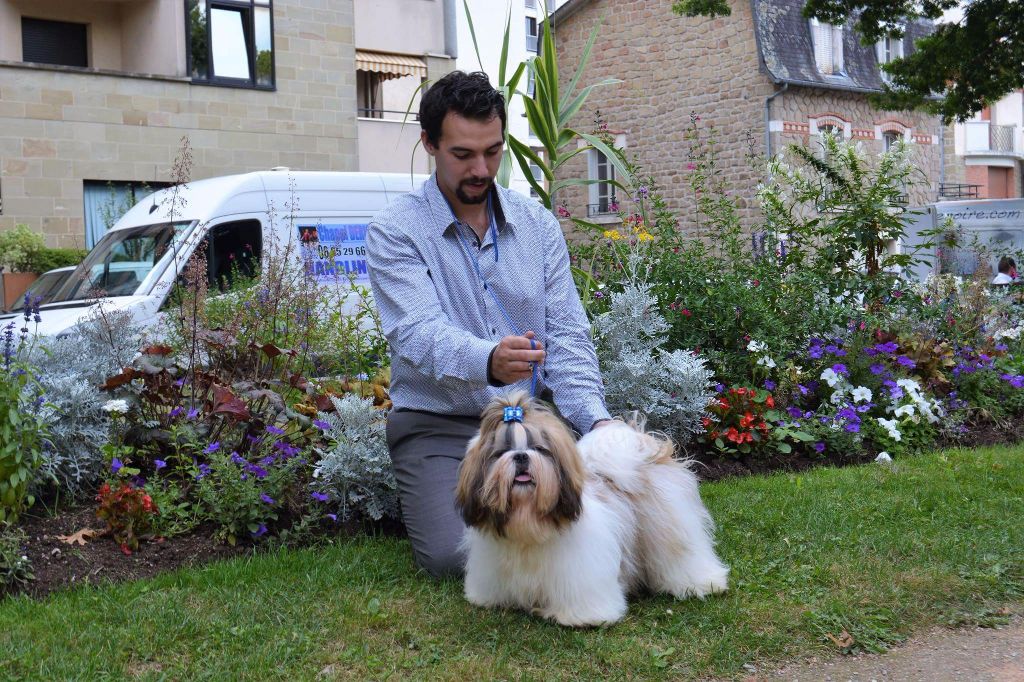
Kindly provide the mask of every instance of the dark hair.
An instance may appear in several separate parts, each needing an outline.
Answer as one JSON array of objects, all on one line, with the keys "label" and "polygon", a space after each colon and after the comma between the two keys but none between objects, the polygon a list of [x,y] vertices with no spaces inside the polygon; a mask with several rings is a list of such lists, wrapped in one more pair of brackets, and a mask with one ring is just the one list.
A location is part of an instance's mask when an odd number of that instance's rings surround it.
[{"label": "dark hair", "polygon": [[496,115],[500,118],[504,135],[507,120],[504,97],[501,92],[492,87],[486,74],[482,72],[467,73],[460,71],[453,71],[435,82],[422,97],[419,112],[421,127],[432,145],[438,146],[441,135],[442,123],[447,114],[452,111],[464,117],[485,121],[489,120]]},{"label": "dark hair", "polygon": [[1015,262],[1013,258],[1007,256],[1003,256],[1000,260],[998,264],[998,272],[1003,273],[1009,273],[1012,268],[1016,268]]}]

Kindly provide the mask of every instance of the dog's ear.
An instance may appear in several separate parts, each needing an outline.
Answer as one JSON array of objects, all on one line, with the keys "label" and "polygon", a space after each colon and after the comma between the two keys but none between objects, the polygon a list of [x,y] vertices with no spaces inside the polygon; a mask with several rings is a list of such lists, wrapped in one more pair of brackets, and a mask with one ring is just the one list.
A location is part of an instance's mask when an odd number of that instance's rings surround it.
[{"label": "dog's ear", "polygon": [[504,535],[504,528],[507,523],[507,513],[499,511],[487,504],[484,498],[486,478],[488,473],[487,464],[488,451],[492,445],[480,434],[473,438],[467,446],[467,453],[459,468],[459,475],[455,493],[455,504],[467,526],[479,528],[489,528],[499,535]]},{"label": "dog's ear", "polygon": [[576,446],[575,440],[569,430],[552,414],[544,423],[543,436],[552,453],[555,466],[559,479],[559,492],[554,506],[549,516],[556,525],[573,522],[578,519],[582,509],[582,493],[586,474],[584,465]]}]

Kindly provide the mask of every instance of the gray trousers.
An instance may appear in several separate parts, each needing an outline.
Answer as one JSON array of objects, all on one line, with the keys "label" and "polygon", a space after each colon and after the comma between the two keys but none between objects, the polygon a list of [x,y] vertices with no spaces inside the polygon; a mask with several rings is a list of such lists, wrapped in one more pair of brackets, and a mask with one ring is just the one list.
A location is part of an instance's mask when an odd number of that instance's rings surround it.
[{"label": "gray trousers", "polygon": [[403,519],[412,547],[416,564],[434,577],[462,576],[465,560],[458,550],[466,526],[455,507],[454,497],[459,467],[464,456],[467,443],[479,429],[479,419],[475,417],[450,416],[399,408],[390,412],[387,422],[386,435],[398,487]]}]

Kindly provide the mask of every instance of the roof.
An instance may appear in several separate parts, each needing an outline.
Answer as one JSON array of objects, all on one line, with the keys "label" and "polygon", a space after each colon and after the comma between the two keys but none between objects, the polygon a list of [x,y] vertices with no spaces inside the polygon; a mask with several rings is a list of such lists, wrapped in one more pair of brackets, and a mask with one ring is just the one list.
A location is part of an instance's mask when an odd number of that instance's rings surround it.
[{"label": "roof", "polygon": [[[845,75],[833,76],[822,74],[816,66],[809,22],[803,15],[804,0],[751,0],[755,34],[760,52],[762,67],[774,82],[804,86],[864,92],[881,92],[884,87],[873,45],[861,45],[859,35],[852,30],[857,17],[851,15],[843,30]],[[914,41],[933,32],[933,23],[926,20],[915,20],[907,24],[904,40],[904,54],[909,55],[913,50]],[[588,4],[591,0],[569,0],[550,16],[555,28]]]},{"label": "roof", "polygon": [[[849,17],[843,29],[843,52],[846,75],[836,76],[822,74],[816,67],[809,20],[802,15],[804,0],[752,0],[754,26],[764,68],[775,82],[814,87],[868,92],[882,91],[884,87],[874,47],[861,44],[859,35],[853,29],[856,17]],[[916,20],[907,24],[904,39],[904,54],[909,55],[913,50],[914,40],[932,33],[933,24],[926,20]]]}]

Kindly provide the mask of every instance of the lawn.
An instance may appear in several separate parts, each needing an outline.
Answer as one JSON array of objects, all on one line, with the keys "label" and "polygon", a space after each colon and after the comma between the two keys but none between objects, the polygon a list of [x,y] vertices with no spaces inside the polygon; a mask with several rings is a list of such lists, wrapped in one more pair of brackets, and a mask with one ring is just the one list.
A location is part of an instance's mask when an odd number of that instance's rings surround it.
[{"label": "lawn", "polygon": [[639,597],[622,623],[608,628],[574,632],[519,613],[477,610],[462,601],[458,582],[435,583],[414,571],[406,542],[389,538],[361,538],[310,550],[274,552],[161,576],[153,580],[68,591],[37,602],[21,597],[0,602],[0,679],[327,679],[406,678],[429,679],[678,678],[743,675],[745,663],[758,665],[823,652],[884,648],[929,625],[1000,622],[1003,606],[1024,600],[1024,446],[948,451],[903,459],[895,463],[736,479],[705,485],[702,494],[719,524],[720,552],[732,569],[732,590],[717,598],[679,602],[663,597]]}]

